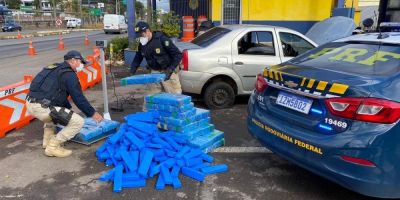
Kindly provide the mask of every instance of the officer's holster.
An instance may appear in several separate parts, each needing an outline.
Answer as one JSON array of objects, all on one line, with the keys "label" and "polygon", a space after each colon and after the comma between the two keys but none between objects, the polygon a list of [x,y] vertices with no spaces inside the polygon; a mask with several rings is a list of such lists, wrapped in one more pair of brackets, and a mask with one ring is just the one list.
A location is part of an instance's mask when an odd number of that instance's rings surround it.
[{"label": "officer's holster", "polygon": [[52,106],[49,107],[50,111],[50,117],[51,117],[54,124],[59,124],[63,126],[67,126],[69,122],[70,121],[73,114],[73,111],[71,110],[70,109],[68,113],[66,110],[66,108],[62,108],[58,111]]}]

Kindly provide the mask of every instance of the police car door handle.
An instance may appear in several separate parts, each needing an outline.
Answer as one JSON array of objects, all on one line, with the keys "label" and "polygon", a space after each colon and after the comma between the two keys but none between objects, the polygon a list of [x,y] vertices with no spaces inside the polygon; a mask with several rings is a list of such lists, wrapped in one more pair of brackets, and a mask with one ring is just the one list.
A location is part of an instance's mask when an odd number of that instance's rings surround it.
[{"label": "police car door handle", "polygon": [[238,61],[233,64],[237,65],[243,65],[244,63],[240,61]]}]

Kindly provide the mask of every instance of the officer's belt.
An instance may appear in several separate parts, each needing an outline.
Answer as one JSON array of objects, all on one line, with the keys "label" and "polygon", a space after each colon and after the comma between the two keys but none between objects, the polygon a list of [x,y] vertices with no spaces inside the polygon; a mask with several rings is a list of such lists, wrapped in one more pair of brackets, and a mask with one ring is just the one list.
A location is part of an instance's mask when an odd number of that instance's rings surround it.
[{"label": "officer's belt", "polygon": [[33,103],[37,103],[42,104],[43,100],[44,99],[38,99],[33,97],[27,96],[26,99],[28,102]]}]

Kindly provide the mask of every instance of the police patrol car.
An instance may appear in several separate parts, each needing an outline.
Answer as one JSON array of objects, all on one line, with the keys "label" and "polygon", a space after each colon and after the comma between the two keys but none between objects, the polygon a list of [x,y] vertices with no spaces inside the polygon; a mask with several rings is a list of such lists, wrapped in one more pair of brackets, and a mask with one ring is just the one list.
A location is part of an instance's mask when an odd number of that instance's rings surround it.
[{"label": "police patrol car", "polygon": [[361,35],[356,35],[325,44],[284,63],[267,68],[257,77],[256,88],[251,96],[248,106],[248,131],[272,151],[302,167],[352,190],[365,195],[377,197],[400,198],[400,144],[400,33],[391,33],[373,33]]}]

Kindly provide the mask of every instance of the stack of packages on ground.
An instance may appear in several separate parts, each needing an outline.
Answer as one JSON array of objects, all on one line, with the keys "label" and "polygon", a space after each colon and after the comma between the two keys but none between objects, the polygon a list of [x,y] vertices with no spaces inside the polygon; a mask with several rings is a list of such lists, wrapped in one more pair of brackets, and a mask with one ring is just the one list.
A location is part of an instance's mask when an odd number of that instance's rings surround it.
[{"label": "stack of packages on ground", "polygon": [[[222,172],[226,172],[228,168],[226,164],[210,165],[215,159],[206,152],[223,144],[223,133],[214,129],[213,125],[209,124],[210,120],[208,111],[194,107],[189,96],[162,93],[146,97],[146,105],[149,111],[129,115],[125,117],[126,123],[122,124],[118,132],[108,138],[106,142],[97,149],[96,154],[99,160],[106,163],[107,167],[113,164],[114,168],[103,174],[100,178],[101,181],[113,181],[113,192],[119,192],[124,188],[145,187],[147,178],[157,177],[155,188],[160,190],[165,188],[166,185],[172,185],[175,189],[183,187],[179,177],[180,172],[184,175],[202,182],[206,175]],[[163,131],[158,128],[157,123],[159,127],[166,128],[172,130]]]}]

